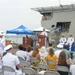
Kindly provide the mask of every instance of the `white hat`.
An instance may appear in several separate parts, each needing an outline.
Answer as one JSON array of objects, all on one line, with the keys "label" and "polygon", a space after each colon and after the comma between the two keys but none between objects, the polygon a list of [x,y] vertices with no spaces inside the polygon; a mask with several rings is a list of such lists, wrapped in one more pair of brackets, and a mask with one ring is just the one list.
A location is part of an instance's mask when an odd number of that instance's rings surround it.
[{"label": "white hat", "polygon": [[9,45],[7,45],[4,49],[4,51],[7,51],[11,49],[9,48],[13,48],[11,44]]},{"label": "white hat", "polygon": [[46,50],[45,46],[42,46],[41,49],[38,50],[43,53],[47,51]]},{"label": "white hat", "polygon": [[0,36],[3,36],[3,31],[0,31]]},{"label": "white hat", "polygon": [[58,43],[57,48],[63,48],[63,45],[59,44]]}]

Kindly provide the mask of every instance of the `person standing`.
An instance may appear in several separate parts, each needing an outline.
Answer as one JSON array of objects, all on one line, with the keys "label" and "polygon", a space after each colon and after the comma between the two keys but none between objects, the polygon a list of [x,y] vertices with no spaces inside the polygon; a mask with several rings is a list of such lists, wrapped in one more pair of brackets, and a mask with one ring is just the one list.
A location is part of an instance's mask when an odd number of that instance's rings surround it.
[{"label": "person standing", "polygon": [[74,42],[74,39],[72,34],[70,34],[68,40],[67,39],[67,43],[69,46],[69,51],[71,51],[71,47],[73,42]]},{"label": "person standing", "polygon": [[66,42],[67,41],[64,34],[62,34],[61,39],[60,37],[59,44],[60,44],[64,45]]},{"label": "person standing", "polygon": [[47,33],[43,27],[43,33],[42,31],[41,35],[45,35],[47,38]]},{"label": "person standing", "polygon": [[3,32],[0,32],[0,54],[2,55],[4,51],[5,45],[5,39],[3,35]]},{"label": "person standing", "polygon": [[45,46],[47,46],[47,41],[48,43],[47,38],[48,40],[48,35],[46,31],[45,32],[45,28],[43,28],[43,32],[39,35],[44,35],[45,37]]}]

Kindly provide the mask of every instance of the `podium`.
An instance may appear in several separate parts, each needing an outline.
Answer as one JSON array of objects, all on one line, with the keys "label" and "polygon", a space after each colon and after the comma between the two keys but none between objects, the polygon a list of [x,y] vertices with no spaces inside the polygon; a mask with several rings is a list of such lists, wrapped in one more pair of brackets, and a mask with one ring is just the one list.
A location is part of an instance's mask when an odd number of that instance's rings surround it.
[{"label": "podium", "polygon": [[32,39],[30,38],[23,37],[23,44],[22,42],[23,47],[25,47],[26,49],[27,46],[32,44]]},{"label": "podium", "polygon": [[43,46],[45,46],[46,42],[45,38],[47,37],[44,35],[38,35],[38,42],[40,46],[40,48]]}]

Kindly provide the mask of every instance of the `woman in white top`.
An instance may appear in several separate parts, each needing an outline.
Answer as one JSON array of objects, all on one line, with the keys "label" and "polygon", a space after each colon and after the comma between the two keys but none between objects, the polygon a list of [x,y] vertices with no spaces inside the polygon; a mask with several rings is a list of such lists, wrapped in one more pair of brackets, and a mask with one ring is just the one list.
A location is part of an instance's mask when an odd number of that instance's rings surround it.
[{"label": "woman in white top", "polygon": [[26,54],[24,50],[22,49],[24,49],[22,45],[20,45],[18,46],[19,50],[19,51],[16,52],[16,54],[18,57],[22,57],[25,61],[26,57]]},{"label": "woman in white top", "polygon": [[27,45],[29,46],[27,47],[25,52],[26,56],[26,61],[29,62],[30,61],[31,53],[32,55],[32,50],[31,45]]},{"label": "woman in white top", "polygon": [[48,53],[46,50],[45,46],[42,46],[40,50],[39,48],[39,52],[41,59],[40,63],[44,63],[42,64],[46,63],[45,57],[49,54]]}]

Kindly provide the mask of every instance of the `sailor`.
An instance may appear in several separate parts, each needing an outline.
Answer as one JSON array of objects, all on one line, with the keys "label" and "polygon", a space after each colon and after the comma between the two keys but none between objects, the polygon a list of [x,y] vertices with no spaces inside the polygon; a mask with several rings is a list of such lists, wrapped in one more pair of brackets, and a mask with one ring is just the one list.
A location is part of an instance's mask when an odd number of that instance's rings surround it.
[{"label": "sailor", "polygon": [[[13,50],[13,48],[11,44],[9,45],[7,45],[4,49],[5,52],[6,50],[7,54],[6,55],[2,57],[2,64],[3,66],[7,66],[11,67],[16,71],[16,75],[21,75],[22,73],[20,69],[22,68],[22,65],[21,65],[19,60],[18,57],[12,54]],[[4,75],[14,75],[13,72],[4,72]],[[16,66],[17,66],[19,70],[16,70]]]},{"label": "sailor", "polygon": [[59,54],[60,54],[62,50],[63,52],[63,45],[59,44],[57,46],[57,50],[55,52],[55,56],[56,54],[57,58],[59,58]]},{"label": "sailor", "polygon": [[3,32],[0,32],[0,54],[2,55],[4,51],[5,45],[5,39],[3,35]]},{"label": "sailor", "polygon": [[45,35],[47,38],[47,33],[43,27],[43,33],[42,31],[41,35]]},{"label": "sailor", "polygon": [[73,35],[70,33],[69,37],[67,41],[67,43],[69,46],[69,51],[71,51],[71,48],[72,44],[74,41]]},{"label": "sailor", "polygon": [[62,34],[62,36],[59,41],[61,43],[58,43],[64,45],[66,42],[67,41],[64,34]]}]

